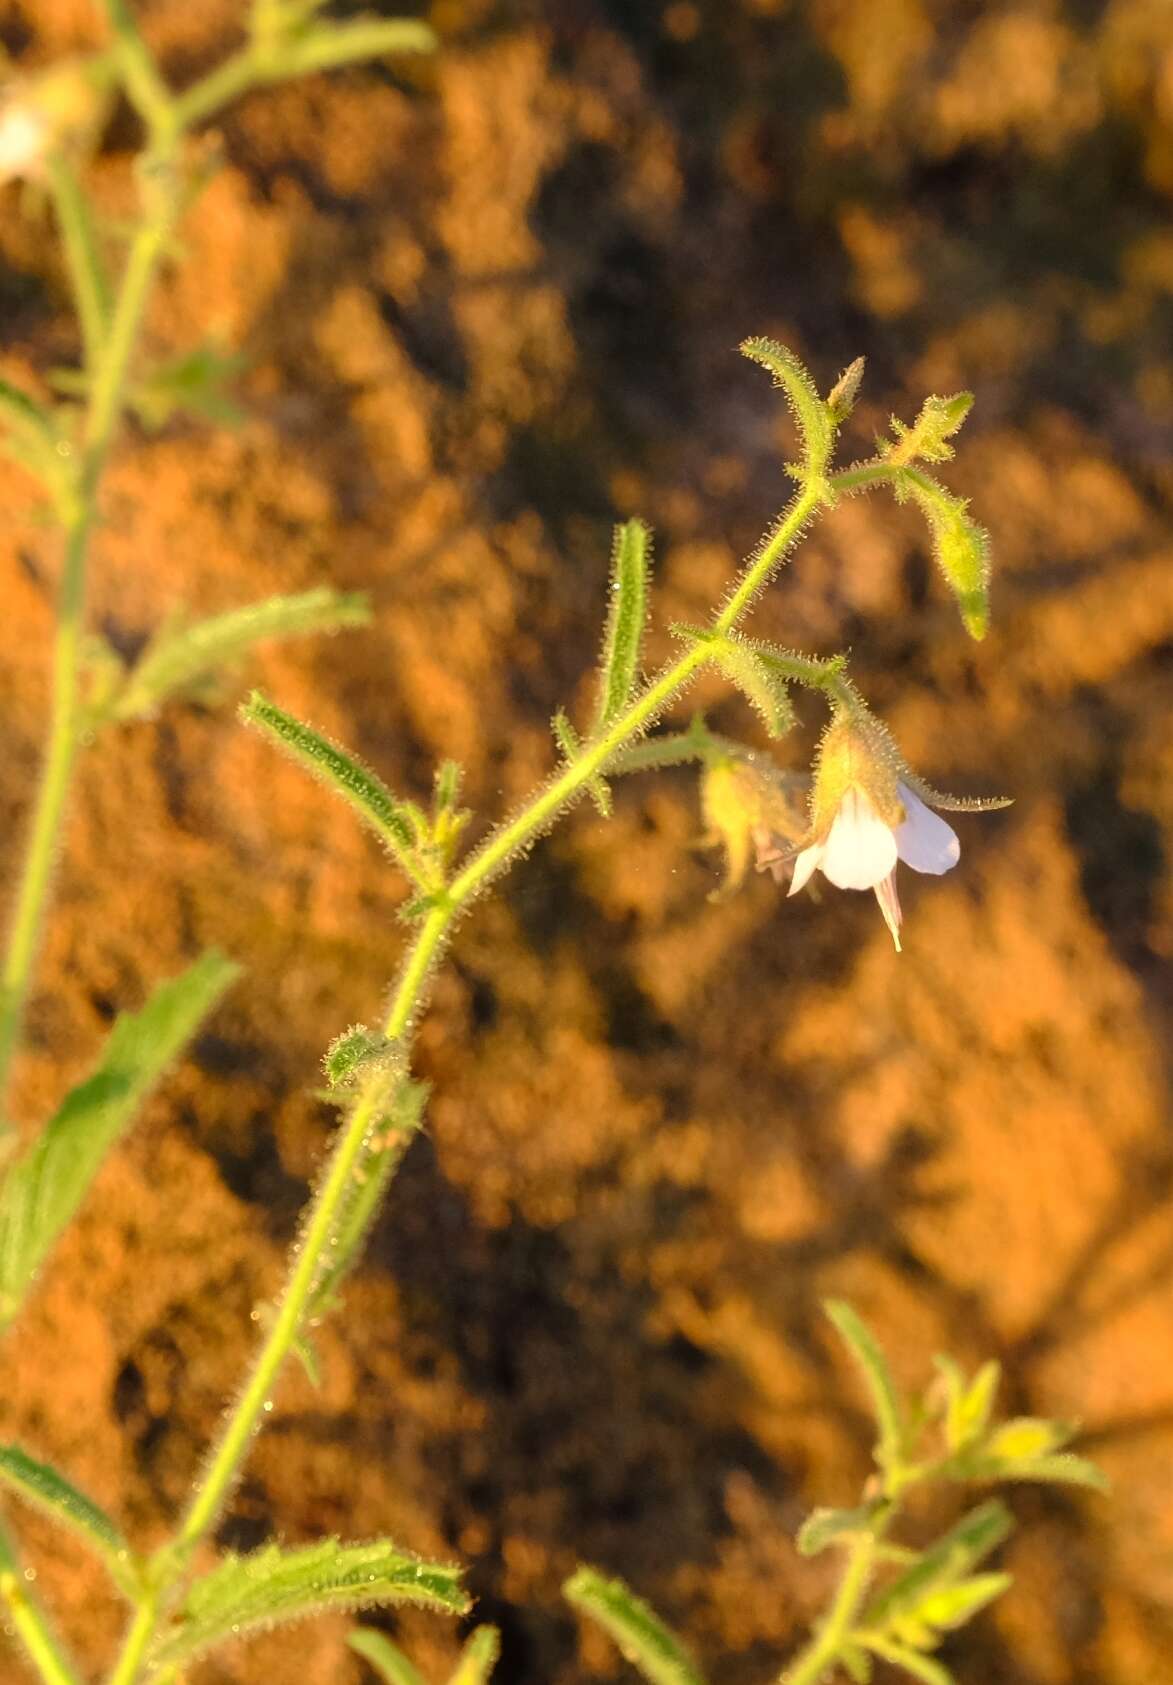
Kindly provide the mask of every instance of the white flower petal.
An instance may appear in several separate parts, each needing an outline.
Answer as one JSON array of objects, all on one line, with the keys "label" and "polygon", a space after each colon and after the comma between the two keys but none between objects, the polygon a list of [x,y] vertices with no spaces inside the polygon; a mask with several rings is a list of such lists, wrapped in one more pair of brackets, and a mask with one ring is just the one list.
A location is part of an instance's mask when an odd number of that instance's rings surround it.
[{"label": "white flower petal", "polygon": [[880,908],[893,939],[897,953],[901,952],[900,929],[902,917],[896,886],[895,869],[886,877],[873,887]]},{"label": "white flower petal", "polygon": [[803,889],[820,863],[823,853],[823,844],[814,844],[800,852],[795,859],[792,878],[787,896],[793,896]]},{"label": "white flower petal", "polygon": [[878,815],[866,795],[852,787],[844,796],[823,848],[820,866],[825,876],[839,888],[862,890],[872,888],[892,872],[897,860],[897,848],[893,831]]},{"label": "white flower petal", "polygon": [[905,809],[905,821],[896,830],[895,837],[899,858],[918,872],[937,875],[947,872],[957,864],[960,856],[960,842],[952,827],[929,808],[910,788],[900,783],[899,793]]}]

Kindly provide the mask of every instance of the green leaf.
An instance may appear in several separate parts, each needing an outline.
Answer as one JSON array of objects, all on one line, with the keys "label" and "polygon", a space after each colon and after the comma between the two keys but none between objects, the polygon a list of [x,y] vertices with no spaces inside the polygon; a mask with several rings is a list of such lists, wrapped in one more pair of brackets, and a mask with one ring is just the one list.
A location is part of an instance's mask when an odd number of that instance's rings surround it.
[{"label": "green leaf", "polygon": [[275,1544],[246,1556],[226,1555],[215,1569],[190,1587],[177,1623],[162,1635],[152,1659],[156,1665],[185,1661],[218,1645],[256,1631],[323,1611],[411,1603],[454,1615],[466,1614],[471,1603],[461,1584],[462,1569],[448,1564],[425,1562],[384,1541],[350,1544],[328,1539],[315,1545],[287,1550]]},{"label": "green leaf", "polygon": [[581,1567],[563,1586],[563,1594],[576,1609],[593,1620],[609,1634],[625,1657],[654,1685],[703,1685],[703,1678],[686,1649],[645,1602],[634,1595],[622,1580],[606,1578],[591,1568]]},{"label": "green leaf", "polygon": [[941,1630],[952,1630],[964,1624],[983,1608],[1005,1592],[1013,1584],[1011,1575],[1004,1573],[987,1573],[966,1578],[955,1584],[929,1593],[911,1613],[934,1629]]},{"label": "green leaf", "polygon": [[216,951],[210,951],[180,976],[158,987],[140,1013],[119,1015],[95,1073],[69,1093],[39,1138],[8,1169],[0,1194],[0,1323],[10,1322],[55,1240],[82,1202],[105,1157],[127,1129],[142,1103],[238,974],[238,968]]},{"label": "green leaf", "polygon": [[16,1445],[0,1446],[0,1482],[33,1506],[79,1535],[102,1559],[119,1588],[133,1596],[137,1591],[132,1552],[114,1521],[93,1501],[49,1465],[37,1461]]},{"label": "green leaf", "polygon": [[161,628],[133,667],[109,711],[109,718],[124,721],[152,714],[162,702],[177,695],[203,698],[218,675],[247,656],[257,644],[270,639],[284,639],[369,624],[370,606],[364,593],[341,593],[325,586],[300,594],[275,597],[190,624],[178,616]]},{"label": "green leaf", "polygon": [[350,1648],[365,1659],[387,1685],[425,1685],[423,1677],[400,1648],[383,1634],[370,1627],[360,1627],[350,1633],[347,1641]]},{"label": "green leaf", "polygon": [[0,425],[4,430],[2,445],[4,452],[39,480],[59,503],[62,499],[71,471],[68,444],[53,413],[17,387],[0,378]]},{"label": "green leaf", "polygon": [[413,882],[419,882],[420,872],[415,856],[415,831],[405,810],[375,773],[331,740],[285,712],[255,689],[240,709],[241,719],[265,733],[295,761],[348,803],[365,822],[369,824]]},{"label": "green leaf", "polygon": [[796,1537],[796,1546],[801,1555],[809,1557],[820,1553],[831,1545],[849,1541],[860,1533],[869,1530],[875,1516],[875,1505],[866,1505],[851,1509],[817,1508],[804,1521]]},{"label": "green leaf", "polygon": [[980,641],[988,631],[989,619],[988,593],[990,570],[989,537],[986,531],[968,516],[968,501],[949,492],[932,477],[917,469],[903,469],[893,483],[898,499],[913,498],[928,523],[935,560],[947,584],[957,600],[963,622],[971,637]]},{"label": "green leaf", "polygon": [[1002,1461],[1015,1463],[1039,1459],[1057,1451],[1071,1440],[1075,1430],[1071,1424],[1035,1417],[1016,1417],[999,1424],[990,1435],[983,1448],[983,1454]]},{"label": "green leaf", "polygon": [[413,1137],[421,1127],[429,1090],[427,1085],[401,1077],[382,1101],[380,1115],[373,1122],[329,1248],[329,1268],[317,1283],[305,1319],[307,1326],[333,1304],[341,1283],[357,1263],[387,1187]]},{"label": "green leaf", "polygon": [[1001,1366],[995,1361],[986,1362],[978,1371],[972,1382],[967,1383],[961,1370],[951,1358],[939,1354],[934,1360],[944,1382],[946,1395],[945,1436],[949,1450],[957,1452],[981,1439],[988,1425],[1001,1376]]},{"label": "green leaf", "polygon": [[926,398],[916,421],[910,429],[893,416],[892,427],[896,440],[895,445],[882,445],[882,452],[890,462],[904,466],[920,461],[938,463],[950,460],[955,453],[948,441],[960,430],[974,403],[973,393],[963,392],[948,397],[932,396]]},{"label": "green leaf", "polygon": [[495,1626],[481,1625],[473,1632],[466,1643],[456,1667],[450,1675],[446,1685],[486,1685],[500,1654],[500,1632]]},{"label": "green leaf", "polygon": [[804,477],[820,481],[826,472],[834,439],[834,426],[827,406],[821,398],[813,380],[803,364],[790,350],[778,342],[764,337],[745,339],[739,348],[745,356],[767,368],[772,373],[776,385],[783,390],[799,431],[804,452]]},{"label": "green leaf", "polygon": [[944,1665],[934,1658],[894,1641],[863,1633],[856,1635],[861,1642],[878,1657],[904,1670],[923,1685],[956,1685],[955,1677]]},{"label": "green leaf", "polygon": [[787,682],[771,665],[760,659],[755,649],[735,637],[727,636],[720,644],[717,659],[721,669],[761,717],[767,733],[771,739],[778,739],[795,725],[795,714],[789,698]]},{"label": "green leaf", "polygon": [[[553,716],[551,727],[556,743],[568,766],[574,764],[581,751],[580,740],[566,713],[560,709]],[[595,776],[588,781],[587,788],[593,802],[601,817],[608,818],[612,816],[613,809],[609,786],[601,776]]]},{"label": "green leaf", "polygon": [[331,1089],[350,1089],[362,1077],[377,1069],[382,1070],[402,1064],[402,1050],[399,1043],[378,1032],[373,1032],[364,1025],[354,1025],[334,1040],[323,1059],[323,1065]]},{"label": "green leaf", "polygon": [[999,1500],[992,1500],[973,1509],[925,1551],[907,1570],[874,1596],[868,1604],[861,1625],[869,1629],[882,1630],[892,1620],[917,1609],[930,1591],[956,1583],[1008,1537],[1014,1526],[1007,1508]]},{"label": "green leaf", "polygon": [[977,1458],[971,1467],[965,1467],[963,1478],[974,1479],[1069,1484],[1107,1493],[1111,1490],[1109,1480],[1094,1463],[1078,1455],[1064,1452],[1010,1463],[984,1458]]},{"label": "green leaf", "polygon": [[245,359],[209,343],[196,347],[159,365],[132,387],[128,395],[128,403],[148,431],[159,431],[177,414],[185,412],[221,426],[236,426],[244,415],[240,407],[228,394],[225,387],[243,371]]},{"label": "green leaf", "polygon": [[647,525],[639,519],[632,519],[616,527],[613,542],[610,579],[610,597],[601,659],[599,695],[596,716],[596,732],[602,732],[618,718],[631,700],[639,680],[641,652],[648,612],[647,591],[651,559],[651,533]]},{"label": "green leaf", "polygon": [[824,1302],[824,1309],[853,1356],[867,1385],[879,1431],[876,1452],[877,1461],[885,1470],[898,1468],[905,1452],[905,1431],[902,1407],[886,1358],[872,1333],[851,1306],[842,1301]]}]

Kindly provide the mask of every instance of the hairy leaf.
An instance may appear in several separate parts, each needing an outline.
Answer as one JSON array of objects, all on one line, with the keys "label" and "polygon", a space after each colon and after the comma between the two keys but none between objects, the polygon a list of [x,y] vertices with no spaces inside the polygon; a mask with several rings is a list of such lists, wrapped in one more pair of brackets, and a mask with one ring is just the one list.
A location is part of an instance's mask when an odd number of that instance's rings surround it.
[{"label": "hairy leaf", "polygon": [[834,428],[831,415],[807,369],[790,350],[778,342],[763,336],[744,340],[740,348],[744,355],[768,369],[784,393],[798,427],[803,447],[805,474],[813,479],[821,479],[826,472],[834,439]]},{"label": "hairy leaf", "polygon": [[563,1585],[563,1593],[575,1608],[592,1619],[609,1634],[625,1657],[654,1685],[703,1685],[702,1676],[686,1649],[645,1602],[634,1595],[622,1580],[606,1578],[591,1568],[582,1567]]},{"label": "hairy leaf", "polygon": [[119,1016],[94,1074],[70,1092],[39,1138],[8,1168],[0,1194],[0,1322],[10,1322],[54,1241],[81,1203],[105,1157],[131,1123],[138,1108],[239,972],[236,965],[211,950],[180,976],[158,987],[140,1013]]},{"label": "hairy leaf", "polygon": [[178,1621],[162,1638],[153,1658],[157,1664],[180,1662],[246,1634],[323,1611],[410,1602],[458,1616],[467,1612],[470,1602],[461,1584],[462,1569],[448,1564],[424,1562],[385,1541],[347,1544],[330,1539],[314,1545],[287,1550],[273,1544],[247,1556],[227,1555],[213,1571],[190,1587]]},{"label": "hairy leaf", "polygon": [[364,593],[341,593],[325,586],[300,594],[275,597],[193,623],[177,617],[162,627],[133,667],[109,711],[109,717],[122,721],[151,714],[164,700],[177,695],[201,696],[219,673],[238,662],[262,641],[302,636],[370,623],[369,603]]},{"label": "hairy leaf", "polygon": [[870,1600],[861,1623],[869,1629],[883,1629],[890,1620],[917,1608],[929,1592],[957,1583],[1012,1532],[1013,1521],[1005,1506],[999,1500],[992,1500],[973,1509],[923,1553],[915,1563]]},{"label": "hairy leaf", "polygon": [[797,1548],[803,1556],[817,1555],[834,1543],[847,1542],[861,1532],[868,1530],[874,1518],[874,1507],[866,1505],[851,1509],[817,1508],[805,1519],[796,1537]]},{"label": "hairy leaf", "polygon": [[875,1337],[851,1306],[841,1301],[827,1301],[823,1307],[860,1368],[868,1388],[879,1430],[876,1454],[881,1466],[887,1468],[897,1465],[904,1451],[906,1435],[901,1404],[887,1361]]},{"label": "hairy leaf", "polygon": [[731,636],[721,642],[718,663],[728,679],[734,684],[759,715],[770,739],[778,739],[793,727],[796,718],[790,701],[787,682],[772,665],[761,659],[752,646]]},{"label": "hairy leaf", "polygon": [[418,867],[414,858],[415,831],[405,810],[376,774],[331,740],[278,707],[255,689],[239,711],[242,719],[274,740],[290,757],[345,800],[359,816],[369,824],[414,882],[418,879]]},{"label": "hairy leaf", "polygon": [[895,483],[896,496],[914,500],[926,519],[938,568],[957,600],[963,622],[971,637],[978,641],[985,636],[989,623],[988,593],[990,569],[988,533],[967,514],[968,501],[949,492],[932,477],[917,469],[904,469]]},{"label": "hairy leaf", "polygon": [[481,1625],[471,1634],[464,1647],[456,1667],[449,1676],[447,1685],[486,1685],[499,1656],[501,1644],[499,1629],[490,1625]]},{"label": "hairy leaf", "polygon": [[639,677],[640,661],[648,611],[647,590],[651,558],[651,533],[645,522],[634,518],[616,527],[612,551],[609,606],[600,667],[600,683],[595,730],[602,731],[612,724],[632,699]]},{"label": "hairy leaf", "polygon": [[0,1446],[0,1482],[57,1522],[78,1534],[102,1559],[119,1587],[130,1592],[134,1585],[131,1551],[116,1524],[97,1504],[49,1465],[37,1461],[16,1445]]}]

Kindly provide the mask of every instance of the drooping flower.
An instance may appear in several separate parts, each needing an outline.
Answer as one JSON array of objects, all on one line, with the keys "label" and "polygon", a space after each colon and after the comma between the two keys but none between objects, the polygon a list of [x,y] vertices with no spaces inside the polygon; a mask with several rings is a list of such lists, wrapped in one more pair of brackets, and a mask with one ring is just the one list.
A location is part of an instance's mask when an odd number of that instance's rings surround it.
[{"label": "drooping flower", "polygon": [[887,729],[855,699],[837,710],[820,744],[812,791],[810,827],[795,857],[789,895],[802,890],[817,868],[838,888],[873,891],[899,952],[901,913],[896,884],[896,867],[899,860],[918,872],[939,875],[953,869],[960,857],[960,841],[951,826],[932,809],[985,810],[1008,805],[1005,798],[978,800],[951,797],[931,789],[907,767]]},{"label": "drooping flower", "polygon": [[50,158],[62,151],[86,150],[93,142],[109,106],[110,67],[103,58],[66,59],[37,75],[15,78],[0,91],[0,184],[17,179],[39,181],[45,176]]}]

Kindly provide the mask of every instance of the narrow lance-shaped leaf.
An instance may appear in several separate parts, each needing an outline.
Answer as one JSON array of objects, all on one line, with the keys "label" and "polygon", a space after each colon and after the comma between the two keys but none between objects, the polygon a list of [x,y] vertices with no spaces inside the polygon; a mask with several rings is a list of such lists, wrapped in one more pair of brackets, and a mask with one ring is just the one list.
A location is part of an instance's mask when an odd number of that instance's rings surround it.
[{"label": "narrow lance-shaped leaf", "polygon": [[347,1641],[350,1648],[368,1662],[386,1685],[425,1685],[424,1678],[401,1649],[384,1634],[370,1627],[359,1627],[350,1633]]},{"label": "narrow lance-shaped leaf", "polygon": [[652,1685],[703,1685],[703,1678],[685,1647],[664,1624],[647,1603],[633,1594],[622,1580],[606,1578],[591,1568],[582,1567],[563,1585],[563,1593],[573,1606],[601,1626],[614,1641],[622,1653]]},{"label": "narrow lance-shaped leaf", "polygon": [[956,1685],[955,1677],[950,1670],[933,1657],[891,1640],[872,1635],[863,1635],[860,1640],[878,1657],[902,1669],[921,1685]]},{"label": "narrow lance-shaped leaf", "polygon": [[193,623],[178,617],[163,626],[134,665],[108,711],[110,719],[127,720],[152,713],[163,701],[178,694],[200,695],[220,672],[243,659],[257,644],[270,639],[284,639],[369,624],[369,602],[364,593],[341,593],[325,586],[300,594],[274,597]]},{"label": "narrow lance-shaped leaf", "polygon": [[483,1625],[476,1628],[467,1641],[455,1668],[449,1676],[447,1685],[487,1685],[500,1653],[501,1644],[499,1629],[490,1625]]},{"label": "narrow lance-shaped leaf", "polygon": [[[572,765],[577,759],[581,751],[581,745],[573,726],[563,710],[558,710],[552,719],[551,726],[556,743],[567,764]],[[587,787],[592,800],[601,817],[609,818],[613,811],[609,785],[600,775],[589,779]]]},{"label": "narrow lance-shaped leaf", "polygon": [[785,395],[798,427],[803,447],[805,476],[819,481],[825,475],[834,441],[834,427],[831,414],[804,365],[787,347],[769,338],[757,337],[745,340],[740,348],[744,355],[768,369]]},{"label": "narrow lance-shaped leaf", "polygon": [[277,706],[255,689],[240,709],[241,718],[264,733],[298,763],[349,804],[375,832],[412,881],[420,884],[420,872],[415,853],[415,831],[404,807],[375,773],[331,740]]},{"label": "narrow lance-shaped leaf", "polygon": [[316,1284],[306,1320],[310,1323],[330,1306],[339,1287],[358,1261],[389,1184],[409,1144],[421,1126],[428,1093],[427,1085],[401,1077],[385,1098],[357,1168],[330,1247],[328,1268]]},{"label": "narrow lance-shaped leaf", "polygon": [[256,1631],[323,1611],[411,1603],[454,1615],[464,1615],[471,1604],[461,1584],[462,1569],[452,1565],[422,1561],[385,1541],[351,1544],[328,1540],[311,1546],[287,1550],[273,1544],[247,1556],[227,1555],[211,1573],[191,1585],[177,1623],[162,1635],[152,1660],[158,1665],[185,1661],[218,1645]]},{"label": "narrow lance-shaped leaf", "polygon": [[930,1591],[956,1582],[968,1573],[1009,1535],[1013,1528],[1013,1521],[1005,1506],[999,1500],[992,1500],[973,1509],[925,1551],[907,1570],[879,1592],[868,1604],[861,1625],[881,1630],[891,1618],[917,1606]]},{"label": "narrow lance-shaped leaf", "polygon": [[721,642],[718,660],[721,669],[760,716],[769,738],[778,739],[793,727],[796,717],[789,699],[787,682],[774,669],[760,658],[752,647],[733,637],[727,637]]},{"label": "narrow lance-shaped leaf", "polygon": [[898,1466],[904,1452],[905,1432],[901,1404],[885,1357],[875,1337],[851,1306],[841,1301],[827,1301],[824,1309],[857,1362],[868,1388],[879,1431],[876,1456],[883,1468]]},{"label": "narrow lance-shaped leaf", "polygon": [[0,1324],[10,1321],[53,1243],[79,1206],[106,1155],[129,1126],[142,1102],[195,1032],[239,971],[236,965],[212,950],[177,978],[158,987],[140,1013],[119,1015],[95,1073],[71,1091],[36,1142],[8,1168],[0,1194]]},{"label": "narrow lance-shaped leaf", "polygon": [[0,1482],[34,1507],[77,1534],[99,1555],[121,1589],[132,1592],[134,1585],[131,1550],[114,1521],[92,1500],[49,1465],[39,1462],[15,1445],[0,1446]]},{"label": "narrow lance-shaped leaf", "polygon": [[638,680],[643,638],[647,619],[647,590],[651,556],[651,531],[642,520],[632,519],[616,527],[612,552],[609,607],[604,637],[596,728],[600,732],[612,724],[631,700]]},{"label": "narrow lance-shaped leaf", "polygon": [[933,478],[919,469],[906,469],[901,472],[895,487],[898,497],[912,497],[928,523],[935,560],[948,586],[957,600],[964,626],[974,640],[984,639],[989,623],[988,590],[990,569],[988,533],[969,516],[967,501],[949,492]]}]

